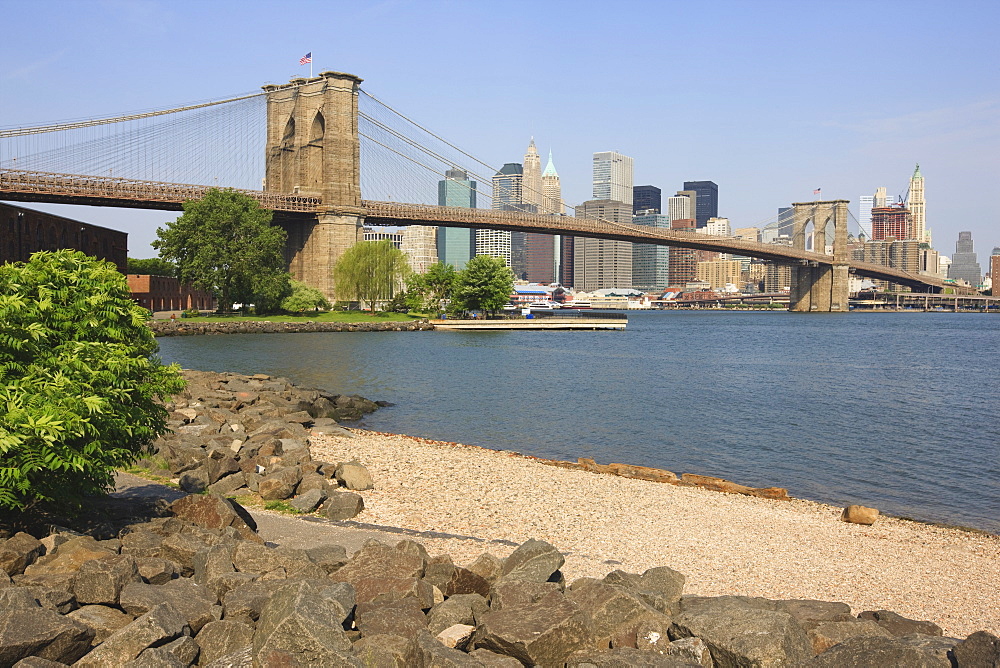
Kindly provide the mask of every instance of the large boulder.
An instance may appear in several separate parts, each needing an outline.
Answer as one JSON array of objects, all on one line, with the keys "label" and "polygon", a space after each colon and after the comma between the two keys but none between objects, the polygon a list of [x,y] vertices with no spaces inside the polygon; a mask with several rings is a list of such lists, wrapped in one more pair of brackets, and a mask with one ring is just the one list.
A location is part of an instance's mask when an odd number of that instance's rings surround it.
[{"label": "large boulder", "polygon": [[208,495],[190,495],[177,500],[169,507],[174,515],[208,529],[219,531],[227,527],[233,527],[241,538],[256,541],[263,542],[256,534],[256,524],[250,514],[240,505],[234,501],[216,494]]},{"label": "large boulder", "polygon": [[340,485],[350,490],[360,491],[374,488],[372,476],[369,471],[363,465],[356,461],[350,461],[338,465],[335,472],[336,479]]},{"label": "large boulder", "polygon": [[230,620],[212,621],[205,625],[197,635],[196,640],[201,649],[200,658],[200,664],[206,664],[232,653],[252,644],[254,628],[242,622]]},{"label": "large boulder", "polygon": [[574,652],[582,648],[592,648],[595,644],[595,638],[587,616],[576,604],[566,599],[562,594],[555,592],[545,597],[533,605],[488,612],[481,616],[473,641],[473,646],[516,658],[526,665],[560,665]]},{"label": "large boulder", "polygon": [[369,540],[350,558],[346,564],[331,574],[330,578],[335,581],[352,583],[365,578],[393,577],[408,578],[422,578],[425,572],[426,560],[423,556],[401,548],[402,543],[394,548],[374,540]]},{"label": "large boulder", "polygon": [[357,494],[350,492],[331,492],[318,511],[326,518],[337,521],[350,519],[358,515],[365,508],[363,497]]},{"label": "large boulder", "polygon": [[414,668],[481,668],[483,664],[478,660],[459,650],[448,647],[425,630],[415,636],[411,641],[408,648],[405,661],[407,666]]},{"label": "large boulder", "polygon": [[62,574],[71,575],[76,573],[84,562],[114,554],[114,552],[101,545],[92,536],[79,536],[59,545],[52,554],[48,554],[38,559],[32,564],[25,567],[24,572],[25,576]]},{"label": "large boulder", "polygon": [[703,598],[685,602],[680,613],[674,617],[671,629],[671,639],[675,640],[686,637],[699,637],[706,643],[716,664],[738,666],[786,666],[797,665],[813,656],[812,646],[807,634],[789,613],[779,609],[774,601],[725,597]]},{"label": "large boulder", "polygon": [[814,653],[819,654],[850,638],[861,636],[876,637],[894,637],[887,630],[870,620],[854,620],[841,622],[823,622],[816,625],[807,632],[813,648]]},{"label": "large boulder", "polygon": [[1000,668],[1000,638],[986,631],[979,631],[970,635],[964,640],[956,644],[953,650],[953,654],[958,668],[972,668],[980,666],[990,668]]},{"label": "large boulder", "polygon": [[0,665],[11,666],[29,655],[67,664],[71,664],[90,650],[94,631],[85,625],[50,610],[36,608],[6,609],[0,612]]},{"label": "large boulder", "polygon": [[[410,642],[408,638],[398,635],[384,635],[364,636],[353,644],[352,651],[365,667],[394,668],[407,668],[406,657]],[[520,668],[520,663],[514,668]]]},{"label": "large boulder", "polygon": [[134,659],[147,648],[165,644],[190,631],[183,616],[169,603],[160,603],[146,613],[120,629],[75,664],[78,668],[104,668],[108,666],[120,666]]},{"label": "large boulder", "polygon": [[682,595],[685,578],[683,574],[664,566],[651,568],[639,575],[617,570],[610,573],[602,580],[606,584],[621,587],[636,593],[652,607],[666,614],[674,614],[678,609],[678,603]]},{"label": "large boulder", "polygon": [[83,563],[73,579],[73,593],[78,603],[84,605],[117,605],[120,592],[127,584],[141,581],[136,558],[130,555],[111,554]]},{"label": "large boulder", "polygon": [[525,580],[535,582],[544,582],[552,580],[558,570],[565,562],[563,555],[552,545],[544,541],[529,539],[515,550],[504,562],[501,574],[501,579],[507,581]]},{"label": "large boulder", "polygon": [[10,538],[0,543],[0,568],[9,575],[15,575],[23,573],[28,566],[44,553],[45,549],[41,542],[27,533],[19,532]]},{"label": "large boulder", "polygon": [[385,603],[358,603],[354,617],[355,624],[362,637],[366,637],[390,634],[411,638],[427,628],[428,619],[424,614],[420,604],[416,599],[409,598]]},{"label": "large boulder", "polygon": [[208,589],[187,578],[180,578],[161,585],[153,585],[138,583],[129,584],[122,591],[120,597],[120,607],[133,616],[141,615],[163,603],[169,603],[174,611],[178,612],[192,631],[196,633],[206,624],[214,620],[212,608],[217,601]]},{"label": "large boulder", "polygon": [[485,598],[477,594],[467,594],[450,597],[444,601],[433,606],[427,616],[427,627],[431,634],[436,636],[447,628],[459,624],[476,626],[476,620],[488,611],[489,607]]},{"label": "large boulder", "polygon": [[322,594],[319,587],[306,581],[296,581],[277,588],[264,606],[259,618],[253,640],[253,652],[255,665],[267,665],[272,662],[288,661],[287,665],[349,665],[351,643],[344,631],[342,624],[348,614],[336,601]]},{"label": "large boulder", "polygon": [[812,668],[869,668],[873,666],[905,666],[909,668],[951,668],[952,665],[948,658],[932,648],[927,648],[906,642],[906,638],[859,636],[850,638],[819,655],[803,665]]},{"label": "large boulder", "polygon": [[[645,620],[658,619],[663,629],[670,629],[670,618],[650,606],[636,594],[625,589],[601,583],[594,583],[566,593],[566,598],[576,604],[588,617],[595,636],[601,646],[606,647],[612,645],[612,639],[627,634],[634,636],[639,622]],[[620,640],[616,645],[621,646]]]},{"label": "large boulder", "polygon": [[116,631],[130,623],[132,618],[116,608],[102,605],[86,605],[69,613],[68,617],[94,630],[93,644],[98,644],[102,642]]},{"label": "large boulder", "polygon": [[943,636],[943,631],[940,626],[932,622],[909,619],[891,611],[882,610],[866,611],[859,614],[858,618],[862,620],[870,620],[875,622],[894,636],[902,636],[916,634]]}]

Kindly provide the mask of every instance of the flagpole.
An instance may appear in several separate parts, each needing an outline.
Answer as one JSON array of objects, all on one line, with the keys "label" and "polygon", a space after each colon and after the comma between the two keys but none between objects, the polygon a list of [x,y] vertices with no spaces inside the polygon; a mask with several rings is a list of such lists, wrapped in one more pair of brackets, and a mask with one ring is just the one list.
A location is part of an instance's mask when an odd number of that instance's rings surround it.
[{"label": "flagpole", "polygon": [[310,52],[311,57],[310,58],[310,78],[313,78],[313,60],[312,53],[314,52]]}]

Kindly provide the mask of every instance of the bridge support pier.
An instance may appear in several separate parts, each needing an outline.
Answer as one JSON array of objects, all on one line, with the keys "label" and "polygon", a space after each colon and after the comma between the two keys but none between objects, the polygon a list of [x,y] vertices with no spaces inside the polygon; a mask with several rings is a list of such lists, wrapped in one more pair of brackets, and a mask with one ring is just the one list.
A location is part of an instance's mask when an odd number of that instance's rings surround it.
[{"label": "bridge support pier", "polygon": [[324,208],[316,217],[288,218],[279,222],[288,232],[286,257],[292,277],[322,291],[331,301],[336,299],[332,269],[345,251],[363,238],[362,227],[365,212],[361,207],[358,120],[358,101],[360,78],[346,73],[326,71],[311,79],[293,79],[289,84],[265,86],[267,101],[266,191],[322,197]]},{"label": "bridge support pier", "polygon": [[849,310],[849,273],[847,239],[847,199],[793,204],[794,209],[793,226],[793,247],[806,250],[807,230],[812,227],[813,250],[820,253],[826,253],[826,231],[829,224],[833,224],[834,231],[832,263],[828,264],[811,263],[803,266],[793,266],[789,310],[799,312],[845,312]]}]

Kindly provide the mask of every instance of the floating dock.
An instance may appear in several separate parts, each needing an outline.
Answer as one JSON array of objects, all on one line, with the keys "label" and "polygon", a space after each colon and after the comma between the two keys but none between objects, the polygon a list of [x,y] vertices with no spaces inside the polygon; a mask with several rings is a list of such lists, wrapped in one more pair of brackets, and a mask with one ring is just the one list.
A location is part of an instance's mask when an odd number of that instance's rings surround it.
[{"label": "floating dock", "polygon": [[433,319],[428,322],[436,329],[449,330],[602,330],[625,330],[628,319],[579,318],[549,317],[545,318],[510,319]]}]

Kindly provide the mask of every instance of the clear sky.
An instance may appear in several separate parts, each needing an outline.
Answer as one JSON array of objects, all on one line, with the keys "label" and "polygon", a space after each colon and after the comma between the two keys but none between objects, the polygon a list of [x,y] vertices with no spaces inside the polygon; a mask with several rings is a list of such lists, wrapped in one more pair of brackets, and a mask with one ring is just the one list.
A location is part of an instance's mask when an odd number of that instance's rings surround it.
[{"label": "clear sky", "polygon": [[[928,224],[937,249],[950,256],[959,230],[972,230],[981,265],[1000,240],[1000,211],[995,200],[1000,172],[1000,3],[993,0],[821,1],[799,0],[601,1],[295,0],[0,0],[4,47],[0,78],[0,127],[160,108],[240,93],[309,73],[298,59],[311,50],[316,73],[328,69],[358,74],[366,89],[488,163],[519,162],[532,135],[544,159],[551,148],[568,204],[590,199],[592,152],[615,150],[634,157],[636,185],[654,184],[670,195],[686,180],[714,180],[720,187],[720,213],[738,227],[761,224],[793,201],[810,201],[818,187],[824,199],[846,198],[856,214],[858,197],[885,185],[892,196],[905,194],[916,162],[925,178]],[[129,232],[132,257],[151,257],[155,227],[175,217],[176,213],[32,205]]]}]

